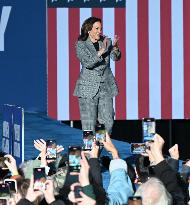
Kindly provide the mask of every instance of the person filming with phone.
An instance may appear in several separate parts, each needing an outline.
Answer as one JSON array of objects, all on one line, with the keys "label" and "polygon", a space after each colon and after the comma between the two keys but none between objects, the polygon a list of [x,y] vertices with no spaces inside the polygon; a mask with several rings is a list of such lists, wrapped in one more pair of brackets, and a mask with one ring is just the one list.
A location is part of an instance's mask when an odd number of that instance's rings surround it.
[{"label": "person filming with phone", "polygon": [[111,134],[114,120],[113,98],[118,94],[118,90],[116,82],[110,67],[110,58],[114,61],[120,60],[121,56],[121,52],[118,45],[118,36],[114,37],[113,44],[110,38],[101,35],[102,30],[102,26],[101,19],[95,17],[91,17],[85,20],[81,28],[81,33],[78,38],[76,45],[76,53],[79,60],[82,66],[81,72],[76,84],[74,92],[74,96],[77,96],[79,101],[80,116],[83,130],[91,130],[95,131],[95,127],[97,120],[102,124],[104,124],[106,129],[109,134]]}]

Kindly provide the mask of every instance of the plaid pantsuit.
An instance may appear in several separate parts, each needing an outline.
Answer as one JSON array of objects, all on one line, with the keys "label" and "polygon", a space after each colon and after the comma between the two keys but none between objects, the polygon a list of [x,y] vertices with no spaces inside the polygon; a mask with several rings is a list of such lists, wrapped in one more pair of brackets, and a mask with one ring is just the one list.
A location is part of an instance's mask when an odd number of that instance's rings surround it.
[{"label": "plaid pantsuit", "polygon": [[[105,124],[106,129],[110,135],[111,134],[114,118],[113,101],[113,97],[118,94],[118,89],[113,75],[110,66],[110,56],[114,60],[119,60],[121,54],[119,50],[114,50],[111,44],[111,39],[109,42],[108,49],[105,53],[104,57],[98,57],[97,52],[93,44],[89,38],[85,41],[78,41],[76,45],[76,49],[77,55],[82,65],[82,67],[79,78],[76,83],[74,95],[79,97],[79,104],[81,121],[83,130],[94,130],[97,119],[101,124]],[[102,48],[102,42],[103,41],[99,40],[99,47]]]}]

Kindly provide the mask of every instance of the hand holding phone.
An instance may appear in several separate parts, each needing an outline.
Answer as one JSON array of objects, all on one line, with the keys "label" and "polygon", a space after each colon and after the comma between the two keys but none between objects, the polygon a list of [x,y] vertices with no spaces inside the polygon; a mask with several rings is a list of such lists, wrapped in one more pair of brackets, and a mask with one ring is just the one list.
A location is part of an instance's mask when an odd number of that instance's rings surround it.
[{"label": "hand holding phone", "polygon": [[82,149],[86,151],[86,150],[90,150],[88,151],[92,150],[92,148],[94,140],[94,135],[92,130],[84,130],[83,133],[83,144]]},{"label": "hand holding phone", "polygon": [[5,184],[0,184],[0,199],[7,199],[11,197],[10,192],[9,185],[4,183]]},{"label": "hand holding phone", "polygon": [[79,146],[69,146],[68,150],[69,162],[69,171],[72,172],[79,172],[80,170],[81,164],[80,166],[81,154],[81,147]]},{"label": "hand holding phone", "polygon": [[3,169],[8,169],[7,164],[6,166],[5,161],[9,161],[8,157],[0,157],[0,167]]},{"label": "hand holding phone", "polygon": [[57,153],[56,146],[57,148],[56,141],[54,140],[47,140],[46,143],[46,150],[47,156],[46,154],[46,159],[51,159],[49,160],[53,159],[56,159],[57,155]]},{"label": "hand holding phone", "polygon": [[147,147],[145,143],[131,143],[131,154],[141,154],[146,153],[146,151]]},{"label": "hand holding phone", "polygon": [[43,167],[38,167],[40,168],[35,168],[33,169],[34,179],[34,189],[35,191],[40,190],[45,190],[45,185],[46,179],[45,168]]},{"label": "hand holding phone", "polygon": [[144,118],[142,121],[143,137],[143,142],[152,141],[153,141],[154,136],[156,132],[156,122],[154,118]]},{"label": "hand holding phone", "polygon": [[9,187],[10,191],[10,193],[16,193],[17,191],[17,181],[14,179],[5,179],[4,182],[5,185],[6,183]]},{"label": "hand holding phone", "polygon": [[106,141],[106,134],[105,125],[103,124],[97,124],[95,128],[96,136],[96,141],[100,143],[100,145],[103,145],[103,143],[101,142]]}]

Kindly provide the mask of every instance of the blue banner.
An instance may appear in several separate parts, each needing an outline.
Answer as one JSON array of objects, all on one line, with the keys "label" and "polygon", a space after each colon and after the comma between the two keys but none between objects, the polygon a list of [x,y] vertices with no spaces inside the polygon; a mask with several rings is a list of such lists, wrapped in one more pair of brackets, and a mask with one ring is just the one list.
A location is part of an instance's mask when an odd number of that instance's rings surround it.
[{"label": "blue banner", "polygon": [[[21,105],[26,111],[39,112],[46,112],[47,108],[47,84],[46,61],[46,0],[34,0],[30,1],[20,0],[0,0],[0,66],[1,70],[0,81],[0,92],[2,97],[0,99],[0,105],[7,104]],[[0,112],[2,112],[2,106],[0,106]]]},{"label": "blue banner", "polygon": [[3,106],[3,126],[2,145],[2,151],[8,154],[10,154],[15,158],[18,165],[22,162],[24,161],[24,109],[20,107],[18,107],[14,105],[7,105],[7,104]]},{"label": "blue banner", "polygon": [[19,164],[24,161],[24,109],[20,107],[16,107],[16,105],[13,110],[13,144],[12,149],[13,147],[12,154],[15,159],[16,159],[17,163],[18,164]]}]

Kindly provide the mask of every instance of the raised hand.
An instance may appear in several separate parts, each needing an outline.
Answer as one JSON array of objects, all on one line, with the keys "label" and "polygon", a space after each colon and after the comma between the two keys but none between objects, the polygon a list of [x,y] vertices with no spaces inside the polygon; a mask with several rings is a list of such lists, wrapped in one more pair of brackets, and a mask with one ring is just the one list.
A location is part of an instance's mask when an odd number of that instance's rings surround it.
[{"label": "raised hand", "polygon": [[119,47],[118,44],[119,38],[116,34],[114,37],[113,43],[113,47],[116,49],[120,48]]},{"label": "raised hand", "polygon": [[46,186],[45,190],[42,190],[43,194],[44,192],[44,196],[45,198],[47,203],[49,204],[53,202],[54,200],[55,202],[54,191],[54,187],[53,180],[46,180],[45,185]]},{"label": "raised hand", "polygon": [[44,151],[46,152],[46,142],[42,139],[38,140],[34,140],[34,147],[41,152],[45,152]]},{"label": "raised hand", "polygon": [[99,150],[99,146],[95,143],[97,142],[93,142],[92,146],[92,150],[89,152],[90,156],[90,158],[98,158]]},{"label": "raised hand", "polygon": [[27,193],[25,198],[31,202],[33,202],[38,198],[36,197],[40,196],[44,194],[40,191],[34,191],[34,187],[33,189],[34,185],[34,176],[32,175],[30,182],[29,189],[28,187]]},{"label": "raised hand", "polygon": [[106,141],[102,141],[103,145],[104,143],[104,148],[109,152],[111,152],[113,159],[115,159],[119,158],[118,152],[116,148],[112,142],[110,136],[109,137],[108,133],[106,133]]},{"label": "raised hand", "polygon": [[163,160],[164,160],[163,154],[162,153],[162,149],[164,144],[164,140],[163,139],[160,135],[156,134],[155,135],[153,140],[155,141],[149,143],[150,150],[147,149],[146,152],[149,153],[147,154],[151,156],[152,160],[154,160],[155,164],[157,164]]},{"label": "raised hand", "polygon": [[186,160],[185,165],[190,167],[190,160]]},{"label": "raised hand", "polygon": [[7,166],[12,175],[18,175],[18,171],[16,163],[16,161],[12,155],[8,155],[8,154],[3,157],[7,157],[9,160],[10,161],[6,160],[4,161],[6,162],[4,162]]},{"label": "raised hand", "polygon": [[108,44],[108,39],[105,35],[102,45],[102,46],[98,52],[98,56],[100,56],[106,52]]},{"label": "raised hand", "polygon": [[81,153],[81,158],[80,162],[81,166],[80,171],[79,173],[75,172],[70,172],[70,175],[78,175],[80,185],[84,187],[85,186],[89,185],[90,184],[89,179],[89,171],[90,167],[87,160],[85,156],[85,152],[83,150]]},{"label": "raised hand", "polygon": [[80,162],[81,164],[81,166],[79,176],[79,181],[81,185],[81,186],[85,186],[90,184],[89,179],[89,171],[90,167],[86,158],[83,151],[81,153],[81,158],[82,158]]},{"label": "raised hand", "polygon": [[76,182],[77,183],[73,183],[70,188],[71,190],[69,194],[68,195],[69,200],[73,203],[76,203],[77,202],[77,198],[75,196],[74,190],[76,186],[81,186],[80,183]]},{"label": "raised hand", "polygon": [[105,38],[104,37],[102,48],[104,48],[106,51],[108,44],[108,37],[106,35]]},{"label": "raised hand", "polygon": [[77,198],[76,201],[77,205],[88,205],[86,204],[91,205],[96,205],[96,201],[93,199],[89,197],[85,194],[82,192],[80,192],[81,198]]},{"label": "raised hand", "polygon": [[80,198],[76,198],[75,195],[74,191],[75,187],[76,186],[80,186],[80,184],[79,183],[75,183],[71,185],[71,190],[68,196],[69,200],[74,203],[78,205],[87,205],[85,204],[91,205],[95,205],[96,203],[97,202],[93,199],[89,197],[81,191],[80,194],[81,197]]},{"label": "raised hand", "polygon": [[63,151],[64,149],[65,148],[61,145],[57,145],[56,150],[57,154]]},{"label": "raised hand", "polygon": [[168,150],[170,154],[171,158],[178,160],[179,159],[179,155],[178,144],[176,144]]}]

